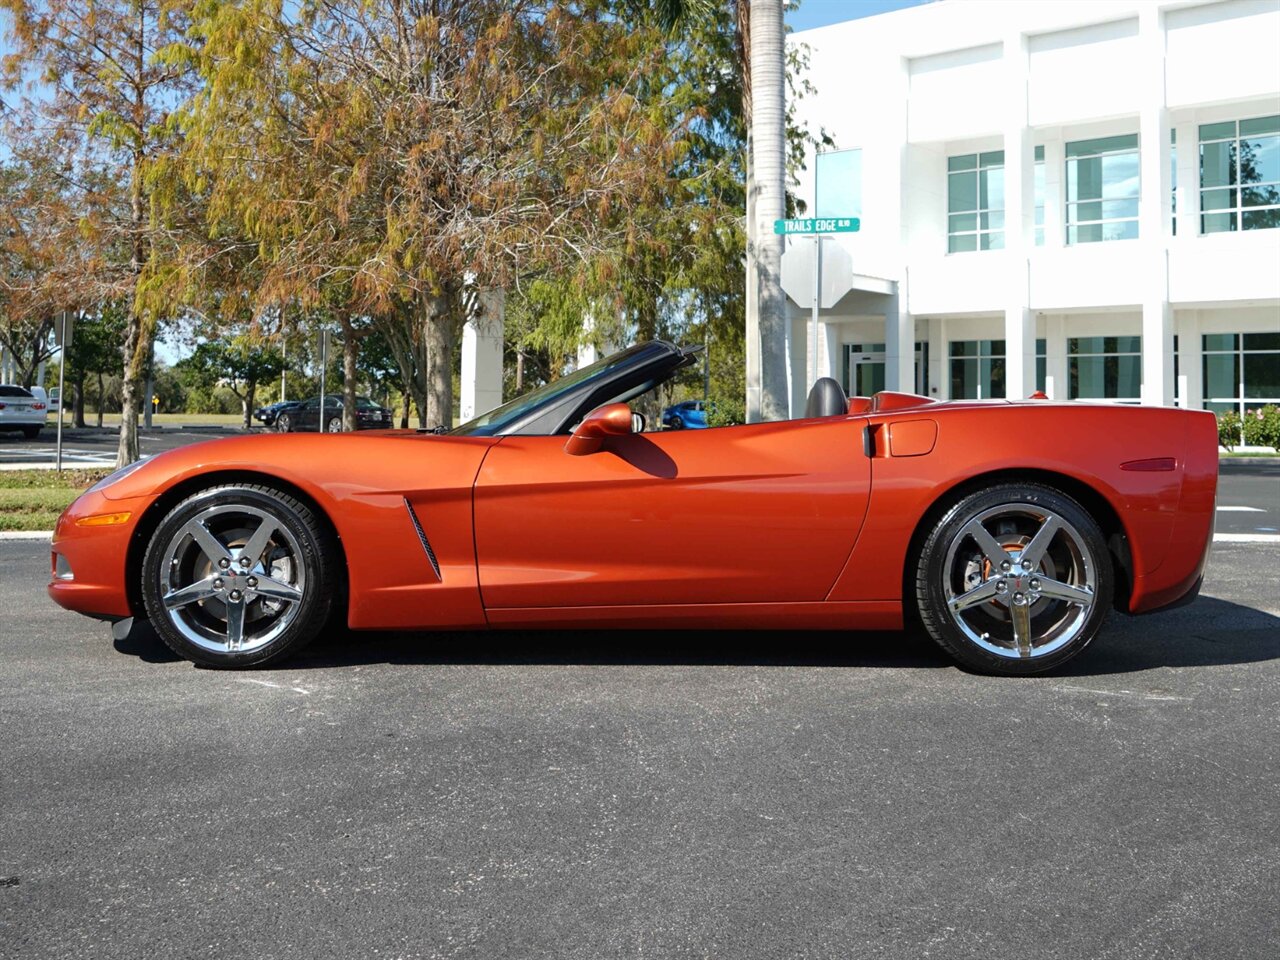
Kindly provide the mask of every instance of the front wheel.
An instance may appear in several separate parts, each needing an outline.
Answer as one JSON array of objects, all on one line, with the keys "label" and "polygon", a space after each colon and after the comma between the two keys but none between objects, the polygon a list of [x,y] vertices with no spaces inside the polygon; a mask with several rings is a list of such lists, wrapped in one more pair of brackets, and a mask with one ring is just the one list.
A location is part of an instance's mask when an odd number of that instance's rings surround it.
[{"label": "front wheel", "polygon": [[32,426],[28,427],[23,427],[22,432],[25,439],[30,440],[37,439],[41,430],[40,426]]},{"label": "front wheel", "polygon": [[275,428],[277,432],[286,433],[290,432],[292,426],[289,414],[282,414],[275,420]]},{"label": "front wheel", "polygon": [[331,433],[337,433],[342,432],[343,426],[341,417],[331,417],[327,423],[326,432]]},{"label": "front wheel", "polygon": [[1002,484],[964,497],[944,514],[927,537],[916,566],[916,599],[921,620],[933,639],[959,662],[982,672],[1015,675],[1037,673],[1056,667],[1079,654],[1097,634],[1112,602],[1113,573],[1102,530],[1085,509],[1066,495],[1042,484]]},{"label": "front wheel", "polygon": [[337,551],[330,535],[307,505],[286,493],[264,486],[241,484],[209,488],[182,501],[162,520],[145,553],[142,568],[142,592],[147,614],[162,640],[179,655],[196,662],[217,667],[243,667],[263,664],[295,652],[315,637],[326,622],[338,582]]}]

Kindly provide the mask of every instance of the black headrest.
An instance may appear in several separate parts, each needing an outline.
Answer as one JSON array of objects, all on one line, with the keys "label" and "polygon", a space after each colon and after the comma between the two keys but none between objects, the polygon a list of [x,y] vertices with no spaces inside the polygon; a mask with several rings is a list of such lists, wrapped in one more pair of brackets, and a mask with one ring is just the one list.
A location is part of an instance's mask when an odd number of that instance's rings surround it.
[{"label": "black headrest", "polygon": [[824,377],[816,381],[808,396],[805,414],[805,418],[811,418],[841,415],[848,412],[848,399],[842,386],[834,378]]}]

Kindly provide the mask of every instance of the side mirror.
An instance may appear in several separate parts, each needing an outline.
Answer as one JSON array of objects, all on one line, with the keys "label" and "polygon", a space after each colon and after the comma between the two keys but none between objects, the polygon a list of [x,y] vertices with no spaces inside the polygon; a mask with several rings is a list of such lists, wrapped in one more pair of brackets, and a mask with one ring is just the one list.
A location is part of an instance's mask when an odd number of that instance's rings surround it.
[{"label": "side mirror", "polygon": [[633,415],[627,403],[613,403],[600,406],[592,411],[577,425],[565,446],[566,453],[576,456],[588,455],[600,451],[606,437],[630,435],[633,431]]}]

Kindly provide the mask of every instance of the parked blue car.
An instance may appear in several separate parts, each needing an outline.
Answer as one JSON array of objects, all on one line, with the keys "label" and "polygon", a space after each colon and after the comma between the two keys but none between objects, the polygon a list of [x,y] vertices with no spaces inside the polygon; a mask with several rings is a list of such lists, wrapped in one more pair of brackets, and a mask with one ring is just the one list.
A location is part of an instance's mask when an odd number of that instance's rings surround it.
[{"label": "parked blue car", "polygon": [[700,400],[689,400],[665,408],[662,414],[662,422],[664,427],[668,429],[699,429],[708,427],[706,403]]}]

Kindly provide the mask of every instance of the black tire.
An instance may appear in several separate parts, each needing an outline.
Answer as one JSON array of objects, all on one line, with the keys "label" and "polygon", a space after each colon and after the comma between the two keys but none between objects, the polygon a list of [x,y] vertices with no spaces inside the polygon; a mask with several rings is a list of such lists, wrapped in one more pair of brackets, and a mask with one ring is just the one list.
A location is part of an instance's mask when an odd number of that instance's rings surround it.
[{"label": "black tire", "polygon": [[[151,538],[142,563],[142,594],[146,611],[158,635],[176,654],[198,663],[221,668],[258,667],[297,652],[321,632],[340,593],[339,551],[332,535],[307,504],[267,485],[233,484],[205,489],[183,500],[166,515]],[[164,596],[174,597],[180,589],[193,598],[167,608]],[[261,547],[247,563],[242,555],[258,538]],[[233,622],[240,623],[240,643],[232,642]]]},{"label": "black tire", "polygon": [[278,416],[275,421],[275,431],[285,433],[291,432],[292,426],[290,414],[284,413]]},{"label": "black tire", "polygon": [[672,418],[671,425],[671,429],[679,430],[684,428],[684,421],[678,416]]},{"label": "black tire", "polygon": [[38,438],[42,428],[38,426],[28,426],[22,428],[22,433],[25,439],[29,440],[33,440]]},{"label": "black tire", "polygon": [[922,625],[943,650],[966,667],[988,674],[1025,675],[1054,669],[1081,653],[1097,634],[1111,607],[1114,583],[1111,560],[1102,531],[1092,516],[1076,500],[1046,485],[1031,482],[1002,484],[968,494],[949,507],[934,525],[922,547],[915,568],[915,600]]}]

